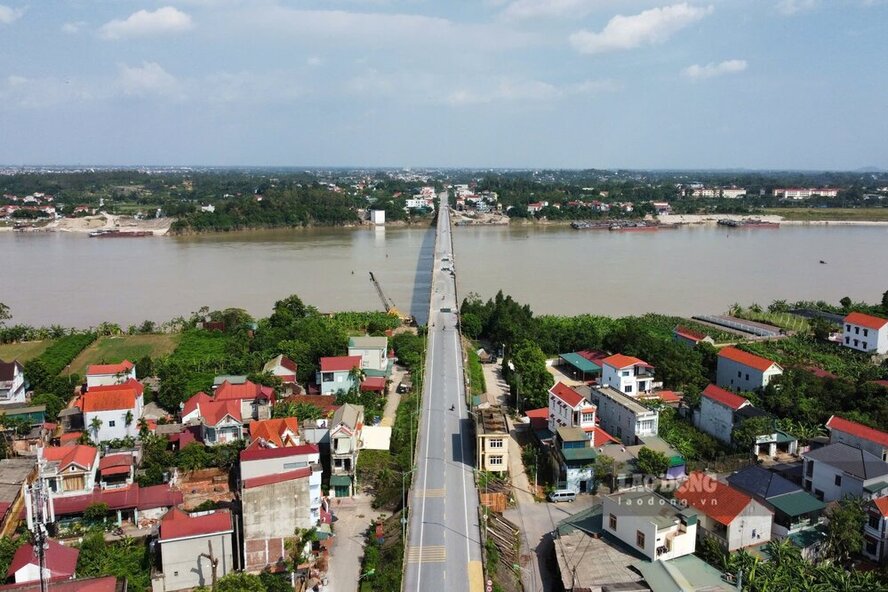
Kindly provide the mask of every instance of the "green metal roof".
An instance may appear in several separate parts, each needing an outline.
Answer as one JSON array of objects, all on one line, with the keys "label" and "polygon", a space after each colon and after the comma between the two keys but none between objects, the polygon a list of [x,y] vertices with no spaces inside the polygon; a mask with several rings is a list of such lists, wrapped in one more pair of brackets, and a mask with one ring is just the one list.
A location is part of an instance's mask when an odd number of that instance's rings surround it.
[{"label": "green metal roof", "polygon": [[788,537],[793,544],[799,548],[804,549],[823,542],[827,537],[826,529],[821,525],[810,528],[806,528],[789,534]]},{"label": "green metal roof", "polygon": [[864,490],[870,493],[876,493],[884,489],[888,489],[888,482],[884,481],[882,481],[866,486],[864,486]]},{"label": "green metal roof", "polygon": [[559,357],[578,370],[585,373],[600,373],[601,367],[580,355],[576,353],[566,353],[564,354],[560,354]]},{"label": "green metal roof", "polygon": [[567,462],[573,461],[594,460],[597,456],[597,452],[592,448],[569,448],[565,449],[561,449],[561,453]]},{"label": "green metal roof", "polygon": [[790,516],[798,516],[818,511],[822,511],[826,505],[805,491],[797,491],[768,499],[767,502],[773,506],[778,510]]},{"label": "green metal roof", "polygon": [[722,572],[694,555],[686,555],[669,561],[640,562],[632,565],[643,575],[644,580],[653,592],[684,592],[690,590],[732,591],[736,589],[722,580]]},{"label": "green metal roof", "polygon": [[332,475],[330,478],[330,486],[336,487],[337,486],[350,486],[352,483],[351,477],[347,475]]}]

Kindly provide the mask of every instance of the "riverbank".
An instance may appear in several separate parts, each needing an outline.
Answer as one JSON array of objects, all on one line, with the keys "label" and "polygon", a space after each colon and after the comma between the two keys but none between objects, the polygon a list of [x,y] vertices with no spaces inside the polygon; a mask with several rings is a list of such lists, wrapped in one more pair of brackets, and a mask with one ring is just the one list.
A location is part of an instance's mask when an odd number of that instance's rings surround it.
[{"label": "riverbank", "polygon": [[[150,232],[157,236],[167,235],[175,219],[169,218],[136,219],[130,216],[123,216],[104,213],[98,215],[75,218],[62,218],[25,230],[25,232],[49,232],[88,233],[103,230],[118,230],[124,232]],[[12,226],[0,226],[0,231],[12,231]]]},{"label": "riverbank", "polygon": [[[796,219],[774,214],[756,215],[732,215],[728,214],[694,215],[689,214],[679,215],[658,215],[657,219],[664,224],[693,225],[715,225],[720,220],[725,219],[739,221],[756,220],[784,225],[826,225],[849,226],[888,226],[888,217],[883,220],[872,220],[863,218],[857,219],[800,218]],[[825,211],[822,215],[827,215]]]}]

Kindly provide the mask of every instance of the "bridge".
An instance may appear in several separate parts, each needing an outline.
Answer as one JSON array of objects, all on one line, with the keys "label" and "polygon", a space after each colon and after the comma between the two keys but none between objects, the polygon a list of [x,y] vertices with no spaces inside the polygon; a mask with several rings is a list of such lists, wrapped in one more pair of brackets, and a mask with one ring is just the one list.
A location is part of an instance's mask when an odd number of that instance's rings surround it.
[{"label": "bridge", "polygon": [[408,535],[405,550],[405,572],[402,589],[406,591],[458,591],[479,592],[484,590],[477,495],[474,479],[474,432],[467,406],[462,352],[458,323],[458,308],[448,196],[445,191],[440,197],[433,265],[431,297],[421,413],[419,419],[415,472],[409,499]]}]

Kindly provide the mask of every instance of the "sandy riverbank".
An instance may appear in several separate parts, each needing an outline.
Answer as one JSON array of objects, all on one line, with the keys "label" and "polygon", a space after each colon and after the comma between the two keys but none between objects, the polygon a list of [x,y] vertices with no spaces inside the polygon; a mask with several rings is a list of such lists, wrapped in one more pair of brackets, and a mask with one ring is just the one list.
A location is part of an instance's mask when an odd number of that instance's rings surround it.
[{"label": "sandy riverbank", "polygon": [[103,213],[99,215],[76,218],[62,218],[51,222],[41,227],[35,228],[34,231],[57,232],[87,233],[99,230],[119,230],[124,232],[141,231],[150,231],[159,236],[167,234],[174,219],[167,218],[136,219],[129,216],[121,216]]},{"label": "sandy riverbank", "polygon": [[740,221],[747,220],[757,220],[776,223],[783,225],[824,225],[847,226],[888,226],[887,221],[841,220],[816,220],[812,221],[794,220],[788,220],[778,215],[732,215],[724,214],[702,215],[687,215],[661,215],[656,218],[663,224],[715,225],[719,219],[727,219]]}]

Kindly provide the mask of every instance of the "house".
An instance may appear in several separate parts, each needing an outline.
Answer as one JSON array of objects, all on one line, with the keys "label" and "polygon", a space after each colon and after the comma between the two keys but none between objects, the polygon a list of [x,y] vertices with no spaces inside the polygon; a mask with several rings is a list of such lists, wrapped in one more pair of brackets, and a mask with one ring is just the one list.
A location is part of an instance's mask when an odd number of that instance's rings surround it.
[{"label": "house", "polygon": [[556,364],[563,372],[571,374],[573,378],[585,381],[597,378],[601,373],[601,366],[593,360],[588,358],[582,354],[586,352],[573,352],[560,354]]},{"label": "house", "polygon": [[549,202],[545,201],[538,201],[536,202],[532,202],[527,205],[527,209],[528,213],[533,214],[540,212],[544,207],[549,207]]},{"label": "house", "polygon": [[263,368],[263,372],[271,374],[280,378],[282,383],[286,385],[288,384],[295,385],[297,382],[297,364],[286,356],[280,354],[266,363]]},{"label": "house", "polygon": [[823,521],[823,512],[826,506],[798,485],[781,476],[758,465],[752,465],[730,475],[726,479],[729,485],[749,495],[769,508],[774,514],[771,533],[773,538],[782,538],[789,537],[792,542],[801,548],[804,555],[813,559],[819,555],[823,538],[820,526]]},{"label": "house", "polygon": [[714,339],[711,337],[701,332],[685,327],[681,325],[677,325],[673,330],[673,341],[693,347],[701,343],[707,343],[714,346]]},{"label": "house", "polygon": [[255,421],[250,424],[249,433],[251,442],[259,442],[262,446],[270,448],[278,448],[298,446],[301,444],[299,433],[298,418],[292,417]]},{"label": "house", "polygon": [[26,504],[25,496],[26,484],[33,481],[37,472],[37,466],[34,458],[9,458],[0,460],[0,536],[11,536],[19,525],[21,516]]},{"label": "house", "polygon": [[141,519],[153,520],[161,518],[169,508],[183,504],[184,499],[182,493],[167,484],[145,487],[134,484],[126,488],[108,489],[95,488],[89,494],[60,497],[50,497],[52,507],[50,515],[54,515],[57,521],[69,522],[83,516],[84,512],[91,506],[98,503],[105,503],[115,515],[115,523],[120,526],[125,520],[137,525]]},{"label": "house", "polygon": [[558,487],[570,490],[576,493],[591,493],[594,489],[594,461],[597,455],[596,451],[593,445],[593,433],[588,433],[578,427],[557,427],[555,434],[555,458],[559,466]]},{"label": "house", "polygon": [[91,446],[81,445],[38,448],[38,462],[43,461],[41,476],[45,489],[53,497],[88,494],[95,488],[97,471],[100,463],[98,449]]},{"label": "house", "polygon": [[549,409],[548,426],[550,431],[555,433],[558,427],[575,427],[592,430],[596,424],[596,407],[591,403],[580,393],[576,390],[559,381],[548,390]]},{"label": "house", "polygon": [[724,550],[731,552],[747,547],[763,545],[771,539],[773,514],[768,508],[748,495],[729,485],[720,482],[700,472],[693,472],[676,492],[675,499],[699,512],[700,518],[698,533],[699,538],[705,535],[714,537]]},{"label": "house", "polygon": [[184,405],[182,411],[182,423],[194,426],[199,426],[201,439],[204,444],[209,445],[224,444],[234,442],[243,438],[242,404],[240,400],[232,398],[222,400],[218,399],[219,390],[217,390],[217,398],[212,398],[204,392],[200,392],[191,397]]},{"label": "house", "polygon": [[865,556],[874,561],[882,563],[888,559],[888,496],[883,496],[871,501],[867,508],[866,521],[864,527],[864,547],[862,551]]},{"label": "house", "polygon": [[288,555],[287,542],[293,540],[297,529],[315,528],[320,522],[322,509],[321,485],[322,471],[319,448],[313,444],[282,448],[265,448],[255,441],[250,447],[240,453],[242,516],[245,571],[257,573],[269,568],[275,571],[279,570]]},{"label": "house", "polygon": [[95,442],[100,442],[129,437],[135,438],[138,434],[137,420],[141,417],[143,406],[143,395],[144,387],[134,379],[130,378],[124,383],[94,386],[80,397],[78,407],[82,410],[85,428]]},{"label": "house", "polygon": [[[53,583],[52,588],[52,592],[126,592],[127,586],[125,578],[119,582],[116,576],[104,576],[103,577],[87,578],[59,581]],[[12,584],[0,586],[0,591],[5,592],[44,592],[43,586],[38,582],[33,582],[25,584]]]},{"label": "house", "polygon": [[670,214],[672,210],[671,205],[667,202],[652,202],[652,206],[656,215],[666,215]]},{"label": "house", "polygon": [[233,385],[244,385],[247,381],[247,375],[218,375],[214,377],[214,381],[212,387],[213,391],[217,390],[223,383],[227,382]]},{"label": "house", "polygon": [[98,386],[108,386],[122,384],[130,380],[136,381],[136,372],[135,365],[127,359],[122,362],[117,364],[98,364],[88,366],[86,378],[87,389]]},{"label": "house", "polygon": [[99,486],[103,489],[111,489],[127,487],[134,482],[135,472],[135,460],[133,454],[129,452],[120,452],[107,454],[99,460]]},{"label": "house", "polygon": [[602,386],[607,386],[634,397],[641,393],[650,392],[654,387],[654,367],[644,361],[637,358],[620,354],[615,354],[602,359],[602,373],[600,382]]},{"label": "house", "polygon": [[362,360],[360,356],[341,356],[337,357],[321,357],[320,362],[320,369],[315,376],[321,395],[336,394],[341,391],[348,392],[357,386],[355,378],[355,371],[361,368]]},{"label": "house", "polygon": [[235,384],[225,381],[218,386],[214,393],[214,400],[218,402],[229,401],[237,401],[240,405],[240,415],[238,419],[244,424],[248,423],[253,420],[267,419],[271,418],[272,409],[276,399],[273,388],[257,384],[248,380],[240,384]]},{"label": "house", "polygon": [[670,560],[694,553],[696,545],[698,512],[647,490],[637,490],[615,495],[605,496],[602,501],[603,525],[604,531],[620,540],[636,552],[652,560]]},{"label": "house", "polygon": [[843,345],[858,351],[881,355],[888,354],[888,319],[857,312],[852,312],[843,319]]},{"label": "house", "polygon": [[[44,548],[44,565],[43,570],[44,578],[48,581],[70,580],[74,578],[79,554],[78,548],[65,546],[52,539],[47,539]],[[27,543],[17,549],[9,566],[6,576],[14,579],[15,583],[19,584],[31,582],[38,582],[41,578],[41,568],[33,544]]]},{"label": "house", "polygon": [[509,468],[509,431],[505,415],[501,408],[488,408],[479,410],[476,414],[476,444],[477,458],[476,467],[480,470],[499,473],[508,472]]},{"label": "house", "polygon": [[743,397],[714,385],[710,383],[701,394],[700,408],[694,415],[694,423],[697,428],[723,442],[730,444],[732,440],[732,430],[738,422],[736,413],[746,407],[752,407],[751,403]]},{"label": "house", "polygon": [[773,378],[782,374],[783,370],[777,363],[762,357],[743,351],[732,346],[728,346],[720,350],[718,354],[717,371],[717,385],[723,388],[738,391],[754,391],[764,388]]},{"label": "house", "polygon": [[609,387],[598,387],[590,389],[590,399],[596,406],[596,414],[601,428],[606,432],[627,445],[635,445],[645,437],[658,435],[659,415],[657,410],[646,407],[640,403],[633,397]]},{"label": "house", "polygon": [[829,502],[849,497],[871,499],[888,494],[888,464],[865,450],[842,443],[834,443],[802,454],[804,463],[803,476],[803,486],[805,490],[812,493],[821,501]]},{"label": "house", "polygon": [[348,497],[353,495],[355,490],[355,470],[362,442],[361,435],[364,419],[364,410],[363,406],[345,403],[335,412],[330,423],[331,469],[330,485],[336,497]]},{"label": "house", "polygon": [[231,513],[226,509],[190,514],[173,507],[160,519],[158,540],[160,551],[162,573],[158,579],[161,586],[152,588],[161,592],[167,592],[190,589],[200,586],[209,586],[214,580],[214,568],[216,578],[221,578],[234,570],[233,534],[234,530]]},{"label": "house", "polygon": [[888,433],[883,432],[856,422],[834,415],[825,423],[830,432],[830,443],[844,443],[864,450],[884,461],[888,462]]},{"label": "house", "polygon": [[0,405],[13,404],[24,404],[26,401],[27,384],[25,378],[22,365],[16,360],[10,362],[0,361]]},{"label": "house", "polygon": [[354,357],[356,356],[361,358],[360,368],[366,372],[370,371],[388,373],[389,368],[388,345],[388,339],[384,337],[360,336],[362,337],[350,337],[348,341],[348,357]]}]

